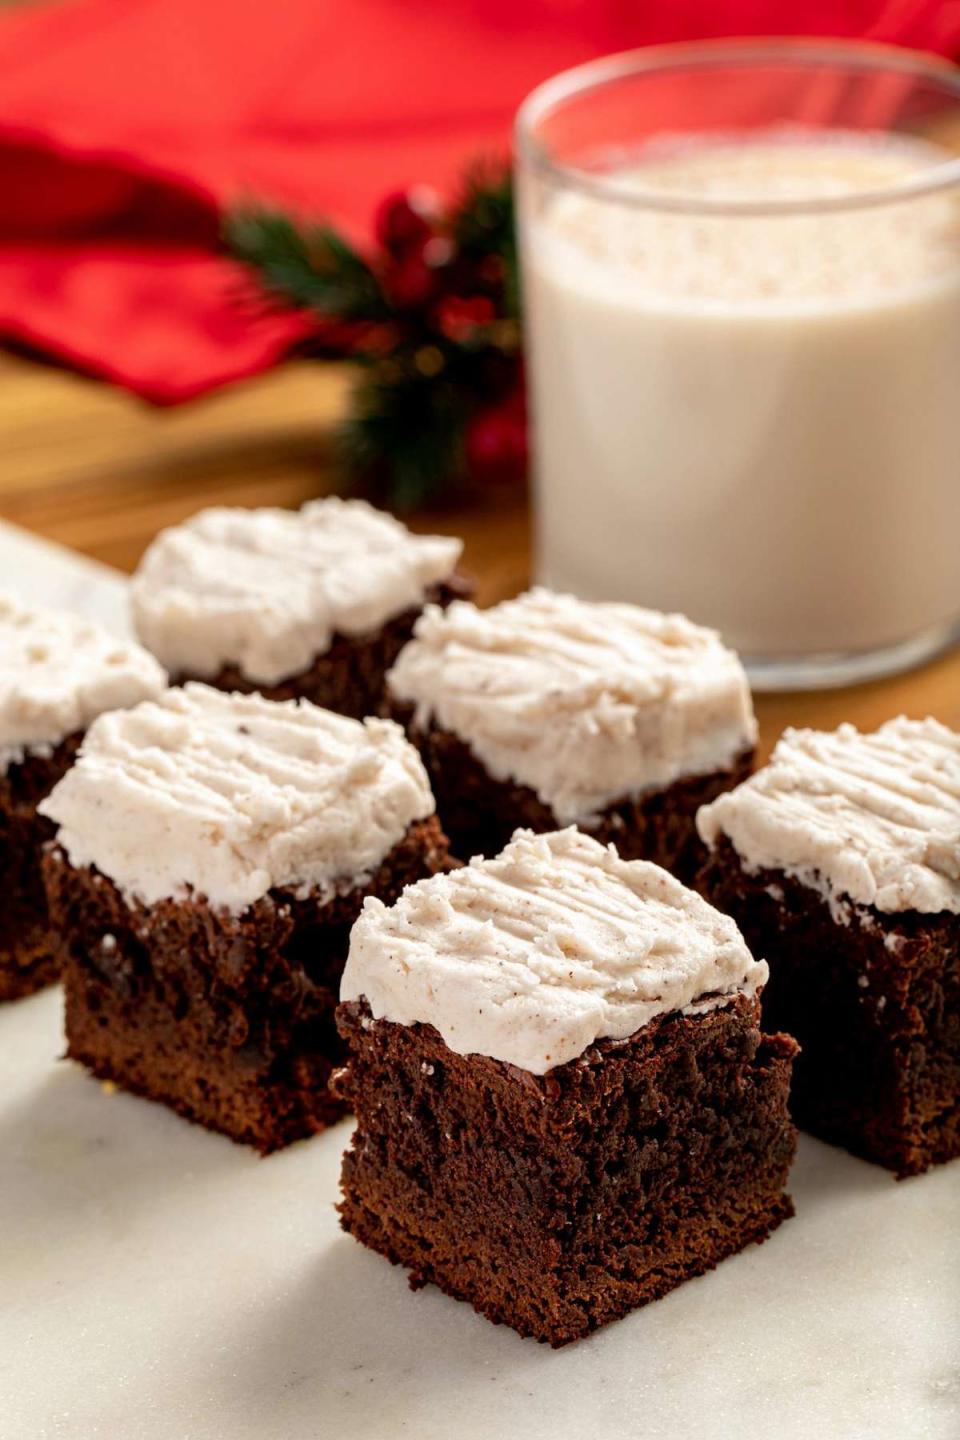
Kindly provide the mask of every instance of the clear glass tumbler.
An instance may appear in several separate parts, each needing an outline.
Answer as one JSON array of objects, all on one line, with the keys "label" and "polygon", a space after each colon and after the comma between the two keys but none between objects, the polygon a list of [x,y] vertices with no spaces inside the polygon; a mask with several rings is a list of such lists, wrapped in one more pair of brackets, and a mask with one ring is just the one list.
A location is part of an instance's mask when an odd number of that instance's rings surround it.
[{"label": "clear glass tumbler", "polygon": [[524,295],[533,418],[538,579],[558,589],[682,612],[717,629],[741,652],[757,688],[817,687],[876,677],[913,665],[960,639],[960,71],[934,59],[869,44],[787,40],[668,46],[616,56],[561,75],[536,90],[519,111],[517,152]]}]

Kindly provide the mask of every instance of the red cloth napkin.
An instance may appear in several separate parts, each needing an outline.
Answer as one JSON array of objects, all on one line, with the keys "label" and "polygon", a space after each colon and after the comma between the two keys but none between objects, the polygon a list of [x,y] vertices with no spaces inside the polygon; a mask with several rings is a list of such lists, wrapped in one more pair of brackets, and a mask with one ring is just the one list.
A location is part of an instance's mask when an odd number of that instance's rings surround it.
[{"label": "red cloth napkin", "polygon": [[421,180],[449,189],[475,154],[507,149],[513,112],[525,93],[548,75],[582,60],[649,42],[735,34],[863,35],[951,55],[960,53],[960,4],[953,0],[709,0],[383,0],[95,0],[15,13],[0,24],[0,336],[25,343],[164,404],[179,401],[268,366],[303,333],[299,320],[252,315],[240,299],[241,275],[216,249],[221,209],[244,198],[268,199],[306,214],[332,216],[364,238],[376,203],[387,191]]}]

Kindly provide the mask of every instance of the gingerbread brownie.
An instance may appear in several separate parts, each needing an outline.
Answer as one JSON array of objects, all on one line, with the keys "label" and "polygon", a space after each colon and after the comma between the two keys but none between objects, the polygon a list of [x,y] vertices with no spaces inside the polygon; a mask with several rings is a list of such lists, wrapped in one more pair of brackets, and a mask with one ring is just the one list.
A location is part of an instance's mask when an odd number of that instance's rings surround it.
[{"label": "gingerbread brownie", "polygon": [[752,948],[770,961],[771,977],[764,994],[765,1022],[793,1033],[802,1047],[794,1077],[792,1112],[802,1128],[907,1177],[960,1154],[960,737],[932,719],[916,721],[900,718],[867,735],[846,724],[833,733],[788,729],[766,768],[701,812],[698,824],[713,853],[697,882],[708,899],[735,918]]},{"label": "gingerbread brownie", "polygon": [[202,511],[184,524],[162,532],[149,547],[132,582],[133,618],[139,636],[179,683],[194,678],[228,692],[260,693],[274,700],[300,698],[358,719],[381,710],[384,675],[411,634],[426,601],[443,605],[470,590],[456,569],[463,545],[457,538],[412,535],[398,520],[363,503],[332,497],[307,504],[300,510],[219,508]]},{"label": "gingerbread brownie", "polygon": [[413,1288],[430,1282],[525,1336],[562,1346],[654,1299],[770,1233],[793,1209],[784,1187],[796,1142],[786,1107],[794,1042],[785,1036],[760,1034],[758,993],[767,967],[752,958],[734,924],[657,865],[628,861],[572,827],[551,835],[520,832],[499,856],[410,887],[392,908],[368,901],[353,931],[338,1020],[351,1057],[335,1083],[356,1109],[357,1128],[342,1165],[342,1226],[367,1246],[410,1268]]},{"label": "gingerbread brownie", "polygon": [[4,895],[0,915],[0,1002],[21,997],[45,986],[58,976],[41,873],[41,851],[53,832],[50,823],[37,814],[37,806],[69,768],[84,730],[101,711],[128,706],[161,692],[167,680],[159,665],[143,650],[78,617],[28,605],[0,593],[0,886]]},{"label": "gingerbread brownie", "polygon": [[676,615],[665,615],[624,604],[596,604],[538,589],[484,612],[463,601],[443,612],[428,608],[387,679],[392,714],[405,722],[426,763],[445,830],[457,855],[495,854],[519,826],[545,832],[570,823],[617,847],[623,857],[651,859],[688,880],[704,856],[694,826],[698,807],[751,773],[756,731],[748,683],[739,659],[713,633]]},{"label": "gingerbread brownie", "polygon": [[434,872],[445,862],[446,850],[423,765],[397,725],[383,720],[354,721],[303,702],[274,702],[193,685],[92,725],[73,768],[41,808],[61,828],[44,865],[51,911],[63,936],[67,1053],[105,1079],[165,1104],[186,1117],[268,1152],[322,1128],[344,1112],[326,1085],[341,1052],[333,1017],[350,928],[367,896],[396,899],[405,885]]}]

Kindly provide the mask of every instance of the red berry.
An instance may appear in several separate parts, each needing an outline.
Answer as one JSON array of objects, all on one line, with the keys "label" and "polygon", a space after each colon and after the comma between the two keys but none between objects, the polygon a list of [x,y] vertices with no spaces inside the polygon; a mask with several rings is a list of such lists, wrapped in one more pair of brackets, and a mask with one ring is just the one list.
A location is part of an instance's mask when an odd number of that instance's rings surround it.
[{"label": "red berry", "polygon": [[512,395],[505,404],[476,413],[468,424],[465,440],[465,451],[469,472],[481,482],[511,484],[521,481],[527,471],[527,431],[525,415]]},{"label": "red berry", "polygon": [[422,308],[435,296],[437,285],[437,275],[435,270],[427,264],[421,251],[412,253],[398,260],[383,273],[383,285],[391,302],[398,310],[414,310]]},{"label": "red berry", "polygon": [[437,322],[442,333],[455,344],[470,337],[476,329],[490,324],[495,318],[495,308],[492,301],[485,296],[465,297],[450,294],[441,300],[437,308]]},{"label": "red berry", "polygon": [[374,224],[376,238],[380,246],[395,256],[401,256],[413,248],[421,249],[434,234],[439,210],[439,200],[435,193],[427,187],[418,186],[405,191],[394,192],[386,196],[377,208]]}]

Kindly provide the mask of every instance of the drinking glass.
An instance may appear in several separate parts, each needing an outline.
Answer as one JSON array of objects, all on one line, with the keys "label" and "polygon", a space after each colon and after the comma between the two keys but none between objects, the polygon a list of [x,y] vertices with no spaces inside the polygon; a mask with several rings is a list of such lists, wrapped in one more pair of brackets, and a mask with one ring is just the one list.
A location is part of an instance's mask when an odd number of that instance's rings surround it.
[{"label": "drinking glass", "polygon": [[626,601],[685,614],[716,629],[742,654],[756,688],[817,687],[876,677],[914,665],[960,639],[960,71],[929,57],[864,43],[777,40],[659,47],[604,59],[553,78],[528,97],[518,116],[517,163],[524,304],[533,424],[537,579],[588,598]]}]

